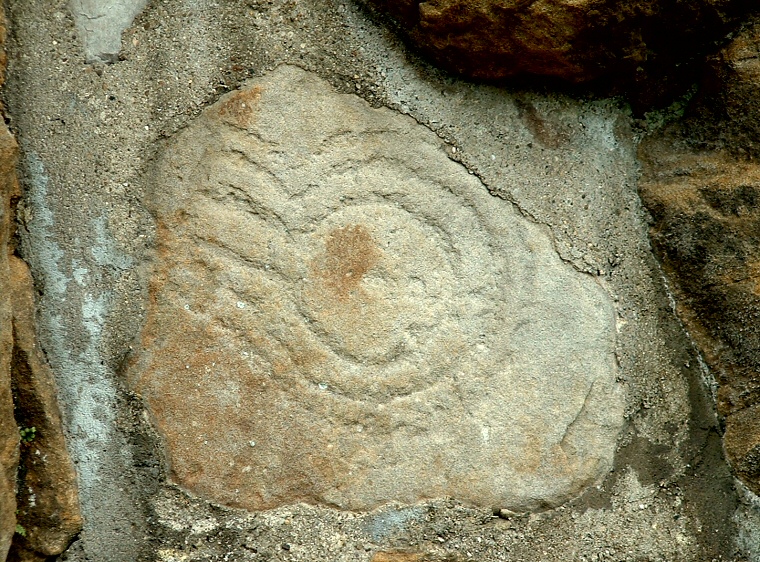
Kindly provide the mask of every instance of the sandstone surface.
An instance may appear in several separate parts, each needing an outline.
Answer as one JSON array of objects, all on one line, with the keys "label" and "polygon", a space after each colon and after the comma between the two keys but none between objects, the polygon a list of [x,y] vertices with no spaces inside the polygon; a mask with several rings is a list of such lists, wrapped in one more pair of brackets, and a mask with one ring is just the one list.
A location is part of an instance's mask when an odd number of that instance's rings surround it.
[{"label": "sandstone surface", "polygon": [[10,295],[9,291],[10,279],[8,260],[8,241],[11,223],[10,199],[14,185],[11,180],[15,171],[16,146],[10,134],[3,125],[0,129],[0,560],[4,560],[14,535],[16,522],[15,516],[16,504],[15,497],[16,475],[18,456],[19,433],[13,414],[13,402],[11,386],[11,359],[13,346]]},{"label": "sandstone surface", "polygon": [[656,222],[652,234],[652,240],[679,292],[679,307],[710,363],[721,377],[718,404],[722,413],[729,414],[757,403],[760,398],[760,381],[757,374],[760,367],[760,335],[757,325],[760,303],[758,299],[760,226],[760,166],[752,162],[739,160],[724,151],[690,150],[675,138],[651,142],[644,145],[646,170],[641,186],[642,195]]},{"label": "sandstone surface", "polygon": [[24,537],[18,536],[14,549],[31,551],[42,559],[62,553],[82,526],[77,494],[76,475],[67,451],[57,401],[57,391],[53,376],[37,343],[34,316],[33,283],[27,264],[15,257],[10,258],[14,343],[12,369],[12,376],[16,409],[16,423],[23,428],[34,428],[34,434],[27,437],[22,445],[18,482],[17,519],[25,530]]},{"label": "sandstone surface", "polygon": [[667,136],[646,142],[641,149],[644,171],[641,186],[642,198],[654,217],[652,241],[676,294],[680,314],[718,380],[717,404],[719,413],[726,417],[725,450],[736,472],[756,493],[760,493],[760,426],[756,410],[760,404],[760,235],[760,166],[753,162],[737,158],[728,152],[694,149],[685,144],[682,138]]},{"label": "sandstone surface", "polygon": [[[13,232],[13,218],[11,208],[11,200],[19,195],[15,168],[17,160],[17,143],[3,122],[0,126],[0,561],[5,559],[16,529],[15,512],[16,508],[15,493],[18,456],[19,433],[13,414],[13,402],[11,386],[11,361],[13,341],[12,326],[12,304],[10,295],[9,246],[10,238]],[[0,86],[4,80],[6,59],[4,46],[6,33],[4,16],[0,9]]]},{"label": "sandstone surface", "polygon": [[439,63],[456,72],[479,78],[501,78],[524,74],[558,77],[574,82],[585,82],[605,75],[643,83],[656,77],[665,82],[645,86],[667,89],[667,85],[688,63],[700,58],[709,41],[719,39],[726,31],[726,24],[751,5],[745,1],[712,1],[680,2],[673,0],[638,0],[630,2],[615,0],[516,0],[501,1],[435,0],[423,2],[408,0],[368,0],[397,19],[414,43]]},{"label": "sandstone surface", "polygon": [[554,506],[579,493],[608,472],[622,417],[622,398],[615,381],[615,323],[610,299],[594,281],[560,261],[546,230],[521,217],[509,203],[490,196],[477,178],[446,157],[446,146],[426,128],[385,109],[373,109],[356,96],[338,94],[316,76],[291,66],[282,67],[222,99],[164,146],[153,176],[151,204],[159,228],[148,320],[128,378],[145,399],[168,448],[173,479],[190,490],[228,505],[259,509],[303,501],[356,510],[447,495],[477,505],[532,509]]},{"label": "sandstone surface", "polygon": [[[649,241],[637,190],[636,123],[618,100],[577,98],[556,92],[496,88],[457,79],[418,62],[391,33],[354,3],[341,0],[150,1],[136,23],[124,31],[116,64],[86,63],[86,49],[68,12],[70,0],[7,0],[13,26],[9,80],[3,98],[24,154],[19,167],[25,191],[17,211],[19,252],[34,272],[39,339],[57,379],[68,445],[77,468],[85,527],[62,558],[72,562],[325,560],[332,562],[369,562],[375,556],[419,556],[431,562],[449,560],[559,562],[600,559],[643,560],[654,562],[760,559],[760,514],[738,491],[722,455],[722,442],[694,349],[673,314]],[[203,110],[250,78],[265,76],[282,63],[298,65],[321,76],[341,92],[354,94],[415,127],[414,120],[436,133],[447,154],[461,164],[451,182],[465,169],[503,199],[499,208],[517,209],[550,237],[554,247],[575,277],[601,285],[614,303],[616,377],[625,391],[625,426],[618,438],[613,470],[598,484],[559,508],[521,516],[452,499],[426,499],[412,505],[391,502],[372,511],[341,510],[321,502],[290,504],[267,510],[225,509],[215,498],[178,485],[165,468],[164,447],[140,400],[124,383],[124,361],[149,309],[146,262],[156,249],[155,222],[143,205],[162,185],[150,171],[158,150],[177,141]],[[183,411],[182,395],[197,411],[192,421],[224,431],[212,403],[224,394],[208,393],[208,407],[193,397],[194,378],[185,385],[164,386],[176,394],[171,410]],[[418,143],[430,157],[422,167],[447,169],[425,142]],[[312,114],[295,109],[283,112],[283,120],[298,122]],[[326,239],[316,240],[317,255],[326,251]],[[154,316],[154,333],[161,333],[161,318]],[[361,283],[378,275],[369,268]],[[246,320],[237,329],[253,334]],[[270,416],[272,426],[288,418]],[[188,170],[204,169],[195,159]],[[186,259],[186,247],[176,257]]]}]

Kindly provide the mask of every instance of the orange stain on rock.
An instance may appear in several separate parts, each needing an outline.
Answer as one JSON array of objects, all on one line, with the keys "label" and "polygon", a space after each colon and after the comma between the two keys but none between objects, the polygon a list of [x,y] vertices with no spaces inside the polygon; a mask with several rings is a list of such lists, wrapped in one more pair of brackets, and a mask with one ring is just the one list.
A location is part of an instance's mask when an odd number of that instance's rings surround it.
[{"label": "orange stain on rock", "polygon": [[260,100],[262,91],[261,87],[256,86],[252,88],[235,92],[223,102],[220,108],[218,109],[219,115],[225,122],[236,127],[244,128],[249,125]]},{"label": "orange stain on rock", "polygon": [[312,262],[312,268],[317,276],[322,279],[325,285],[335,293],[340,300],[346,300],[353,292],[357,291],[363,278],[377,263],[380,257],[381,253],[368,229],[362,225],[349,225],[331,230],[325,245],[325,254]]}]

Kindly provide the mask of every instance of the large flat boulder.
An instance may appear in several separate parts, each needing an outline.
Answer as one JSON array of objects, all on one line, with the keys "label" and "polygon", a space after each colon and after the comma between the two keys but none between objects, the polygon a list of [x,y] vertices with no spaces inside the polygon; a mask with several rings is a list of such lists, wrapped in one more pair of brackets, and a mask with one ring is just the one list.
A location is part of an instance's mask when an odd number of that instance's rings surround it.
[{"label": "large flat boulder", "polygon": [[259,510],[302,501],[361,511],[391,501],[409,503],[428,498],[450,496],[467,503],[524,510],[558,505],[601,479],[610,468],[617,436],[623,422],[622,396],[616,382],[614,307],[608,295],[594,280],[561,261],[546,229],[522,217],[511,204],[488,194],[481,182],[445,154],[448,149],[437,136],[411,119],[386,109],[374,109],[357,96],[340,94],[315,75],[290,66],[283,66],[225,97],[164,144],[149,180],[157,234],[146,325],[126,375],[131,386],[142,394],[168,449],[172,479],[192,492],[227,505]]}]

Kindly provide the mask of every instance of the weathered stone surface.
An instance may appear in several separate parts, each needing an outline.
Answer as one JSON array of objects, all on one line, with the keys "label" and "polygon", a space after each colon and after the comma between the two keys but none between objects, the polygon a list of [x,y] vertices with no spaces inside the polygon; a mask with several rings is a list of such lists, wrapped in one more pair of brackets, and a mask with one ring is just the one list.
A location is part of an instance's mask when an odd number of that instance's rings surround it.
[{"label": "weathered stone surface", "polygon": [[225,504],[260,509],[301,501],[364,510],[392,500],[403,502],[446,496],[480,505],[532,509],[559,504],[596,481],[609,469],[622,417],[621,395],[615,381],[614,317],[609,296],[591,279],[561,262],[546,231],[520,216],[510,204],[490,196],[477,178],[447,158],[441,141],[425,127],[386,109],[374,110],[356,96],[338,94],[316,76],[284,65],[262,79],[222,99],[165,145],[151,180],[158,238],[147,323],[127,375],[131,385],[143,395],[168,448],[173,479],[192,491]]},{"label": "weathered stone surface", "polygon": [[[416,63],[381,26],[350,2],[299,0],[201,2],[193,0],[151,1],[138,23],[125,31],[118,65],[88,67],[63,3],[44,0],[8,0],[14,23],[14,61],[4,98],[25,153],[21,168],[26,192],[18,212],[20,250],[34,271],[40,340],[57,376],[70,451],[75,456],[87,524],[64,558],[72,562],[186,561],[279,559],[366,562],[378,551],[396,553],[405,547],[441,560],[561,562],[610,557],[668,562],[742,558],[733,547],[737,533],[751,542],[752,514],[736,524],[737,495],[720,453],[722,445],[703,395],[698,361],[671,312],[650,248],[636,190],[637,173],[630,116],[616,100],[578,99],[551,92],[521,92],[458,81]],[[140,309],[149,303],[134,280],[143,267],[146,248],[154,248],[153,222],[141,206],[149,186],[145,172],[158,146],[188,125],[221,94],[238,89],[241,80],[267,72],[284,61],[312,69],[342,91],[356,91],[372,105],[391,107],[430,127],[457,149],[451,156],[552,233],[558,254],[614,296],[617,330],[618,377],[626,390],[626,426],[615,456],[615,471],[572,503],[536,516],[496,519],[491,508],[464,506],[449,498],[408,505],[391,504],[365,513],[299,503],[257,513],[219,508],[165,481],[150,432],[144,430],[141,405],[113,377],[145,319]]]},{"label": "weathered stone surface", "polygon": [[8,235],[10,223],[10,214],[9,171],[15,162],[15,144],[6,127],[2,126],[0,130],[0,560],[4,560],[15,531],[15,512],[16,508],[15,493],[16,474],[18,459],[19,432],[14,419],[10,368],[12,349],[11,303],[9,294],[8,245]]},{"label": "weathered stone surface", "polygon": [[[0,562],[10,553],[9,560],[27,561],[44,559],[62,553],[81,526],[73,467],[66,451],[52,375],[36,343],[32,278],[26,264],[12,254],[11,237],[15,230],[15,222],[12,210],[20,194],[16,171],[18,147],[8,128],[3,123],[0,127]],[[4,18],[0,12],[0,85],[4,79],[5,54],[2,48],[5,38]],[[32,440],[32,433],[27,433],[19,456],[19,427],[38,432]]]},{"label": "weathered stone surface", "polygon": [[[15,516],[16,503],[15,498],[15,481],[18,459],[18,431],[13,418],[13,409],[10,382],[9,363],[5,358],[10,358],[10,346],[3,345],[1,352],[3,356],[0,367],[9,367],[0,371],[0,560],[4,560],[10,547],[15,530],[16,521]],[[0,333],[3,337],[3,344],[6,339],[6,333],[10,335],[10,325]]]},{"label": "weathered stone surface", "polygon": [[760,167],[753,158],[760,140],[757,118],[757,89],[760,82],[760,33],[756,24],[749,27],[716,57],[704,89],[688,112],[686,120],[643,142],[639,150],[644,170],[639,192],[654,218],[651,239],[676,294],[679,313],[718,380],[718,411],[725,417],[726,431],[724,438],[725,451],[735,471],[753,491],[760,494],[760,428],[756,411],[760,403]]},{"label": "weathered stone surface", "polygon": [[121,46],[121,35],[124,29],[128,27],[145,6],[147,0],[69,0],[69,7],[84,47],[86,61],[90,63],[95,62],[111,63],[117,61]]},{"label": "weathered stone surface", "polygon": [[[11,212],[11,199],[18,196],[18,187],[15,168],[17,160],[17,144],[3,122],[0,126],[0,561],[5,559],[15,531],[16,522],[15,517],[16,504],[15,497],[16,473],[17,469],[19,434],[13,414],[10,368],[13,342],[11,301],[9,289],[10,277],[8,258],[9,250],[9,240],[12,232],[13,218]],[[4,80],[6,57],[4,48],[6,28],[4,15],[0,9],[0,86]]]},{"label": "weathered stone surface", "polygon": [[53,376],[37,343],[34,318],[33,282],[27,265],[17,257],[11,257],[10,262],[13,315],[14,345],[12,367],[13,388],[16,401],[16,423],[22,428],[35,428],[35,433],[22,444],[17,498],[18,520],[25,530],[25,536],[16,536],[19,550],[30,550],[45,558],[62,553],[82,526],[77,495],[76,475],[66,448],[57,401],[57,393]]},{"label": "weathered stone surface", "polygon": [[755,17],[749,20],[738,35],[726,47],[710,58],[699,92],[686,117],[687,135],[702,146],[724,148],[736,156],[759,155],[760,151],[760,112],[757,101],[757,86],[760,82],[760,18]]},{"label": "weathered stone surface", "polygon": [[723,151],[692,151],[674,137],[646,142],[641,149],[646,171],[641,184],[642,197],[656,220],[651,239],[678,293],[680,311],[709,362],[720,376],[719,407],[722,414],[730,414],[760,401],[760,332],[758,328],[760,317],[760,257],[757,252],[760,247],[760,167],[752,162],[740,161]]},{"label": "weathered stone surface", "polygon": [[422,3],[410,0],[367,0],[397,19],[414,42],[439,63],[459,73],[480,78],[499,78],[527,74],[557,77],[575,82],[585,82],[605,75],[645,82],[651,72],[666,82],[645,87],[667,87],[667,67],[671,80],[684,64],[699,58],[695,56],[708,42],[722,37],[728,21],[749,7],[750,3],[743,0],[718,2],[707,0],[680,2],[673,0],[641,0],[625,2],[614,0],[518,0],[501,1],[433,0]]}]

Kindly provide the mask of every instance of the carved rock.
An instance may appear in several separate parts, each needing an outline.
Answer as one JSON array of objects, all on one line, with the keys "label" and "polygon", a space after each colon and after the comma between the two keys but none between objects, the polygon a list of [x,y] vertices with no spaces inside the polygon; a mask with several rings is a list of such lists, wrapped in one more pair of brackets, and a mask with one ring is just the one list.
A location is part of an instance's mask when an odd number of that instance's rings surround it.
[{"label": "carved rock", "polygon": [[447,158],[442,142],[426,128],[387,109],[373,109],[356,96],[338,94],[316,76],[292,67],[281,68],[221,100],[165,145],[151,179],[158,240],[147,323],[127,376],[132,386],[143,395],[169,450],[172,479],[194,492],[229,505],[258,510],[295,502],[321,503],[347,509],[369,509],[389,501],[412,502],[448,495],[469,503],[527,510],[561,503],[597,481],[608,471],[622,418],[622,401],[616,382],[614,311],[608,295],[592,280],[560,261],[545,230],[521,217],[509,203],[490,196],[477,178]]}]

